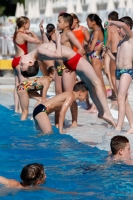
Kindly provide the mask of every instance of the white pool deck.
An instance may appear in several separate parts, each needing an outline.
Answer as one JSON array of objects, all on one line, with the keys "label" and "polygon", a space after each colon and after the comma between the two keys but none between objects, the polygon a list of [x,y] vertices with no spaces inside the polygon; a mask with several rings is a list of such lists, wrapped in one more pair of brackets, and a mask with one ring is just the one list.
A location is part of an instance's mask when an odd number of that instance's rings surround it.
[{"label": "white pool deck", "polygon": [[[106,123],[106,122],[102,120],[97,118],[97,114],[90,114],[85,112],[86,104],[87,103],[83,102],[82,103],[78,102],[78,125],[83,125],[76,128],[74,128],[66,129],[67,133],[80,142],[84,143],[93,147],[97,147],[102,150],[106,150],[106,151],[110,150],[110,139],[113,137],[106,134],[112,131],[111,126]],[[13,94],[14,85],[6,85],[0,84],[0,104],[8,108],[13,110],[14,109],[14,105]],[[115,120],[117,120],[118,113],[117,108],[117,102],[108,100],[108,104],[110,108],[112,114]],[[131,146],[132,152],[133,150],[133,134],[129,135],[125,135],[125,131],[126,132],[129,128],[129,125],[127,121],[127,119],[125,119],[125,120],[122,133],[119,133],[123,135],[124,135],[129,139]],[[133,110],[133,83],[132,83],[129,90],[128,95],[129,100],[132,108]],[[66,126],[70,125],[71,123],[71,116],[70,109],[69,109],[66,114],[65,122]],[[29,115],[28,117],[30,118],[32,114],[33,108],[36,101],[31,99],[30,102]],[[48,97],[52,97],[54,95],[53,86],[52,84],[51,87],[48,93]],[[54,113],[50,115],[50,119],[52,124],[54,124]]]}]

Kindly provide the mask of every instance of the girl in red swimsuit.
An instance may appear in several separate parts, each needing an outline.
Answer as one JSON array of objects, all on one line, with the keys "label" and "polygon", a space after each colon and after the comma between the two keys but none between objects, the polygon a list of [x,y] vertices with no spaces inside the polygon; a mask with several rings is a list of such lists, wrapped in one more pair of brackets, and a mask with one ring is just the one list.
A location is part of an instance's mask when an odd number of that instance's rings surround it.
[{"label": "girl in red swimsuit", "polygon": [[18,84],[24,80],[24,77],[21,75],[19,61],[21,56],[26,54],[28,53],[27,42],[36,43],[34,44],[39,44],[40,42],[39,38],[31,31],[29,30],[30,24],[30,22],[28,18],[24,16],[20,17],[19,17],[16,22],[16,28],[13,39],[14,44],[15,48],[15,56],[12,62],[12,66],[14,70],[15,76],[15,87],[14,94],[15,108],[15,112],[19,112],[20,108],[19,103],[19,99],[16,90]]}]

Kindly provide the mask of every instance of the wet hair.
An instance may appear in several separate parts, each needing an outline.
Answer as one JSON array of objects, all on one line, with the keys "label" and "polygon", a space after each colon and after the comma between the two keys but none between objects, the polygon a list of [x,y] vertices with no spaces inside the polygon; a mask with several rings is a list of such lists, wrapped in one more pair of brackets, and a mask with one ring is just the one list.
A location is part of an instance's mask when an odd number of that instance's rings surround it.
[{"label": "wet hair", "polygon": [[72,13],[71,12],[71,17],[72,15],[73,19],[76,19],[78,24],[80,23],[80,21],[77,16],[76,14]]},{"label": "wet hair", "polygon": [[29,66],[27,70],[28,71],[21,71],[21,74],[25,77],[31,77],[37,75],[39,70],[39,65],[38,61],[35,61],[33,65],[34,66]]},{"label": "wet hair", "polygon": [[117,21],[125,22],[123,23],[127,24],[130,28],[131,30],[133,26],[133,22],[132,19],[128,16],[126,16],[121,18]]},{"label": "wet hair", "polygon": [[77,92],[81,90],[83,92],[88,91],[88,89],[84,82],[82,81],[77,82],[74,86],[73,91]]},{"label": "wet hair", "polygon": [[71,27],[73,23],[73,16],[72,18],[71,14],[67,13],[63,13],[58,16],[59,18],[60,16],[63,17],[64,21],[69,23],[69,27]]},{"label": "wet hair", "polygon": [[29,18],[25,16],[20,16],[22,17],[17,18],[16,23],[15,33],[14,34],[16,33],[18,29],[19,29],[25,24],[29,21]]},{"label": "wet hair", "polygon": [[47,69],[48,75],[52,74],[52,76],[55,72],[55,67],[53,66],[51,66]]},{"label": "wet hair", "polygon": [[20,177],[22,181],[22,183],[20,183],[24,186],[27,186],[34,185],[38,182],[37,181],[41,180],[44,176],[45,175],[44,168],[42,164],[34,163],[30,164],[29,164],[24,167],[21,172]]},{"label": "wet hair", "polygon": [[49,25],[48,23],[46,27],[47,33],[48,33],[52,32],[55,28],[55,26],[53,24],[49,23]]},{"label": "wet hair", "polygon": [[104,33],[104,29],[102,25],[102,21],[98,15],[96,14],[90,14],[86,17],[88,18],[92,21],[95,21],[97,25],[101,27],[102,32]]},{"label": "wet hair", "polygon": [[124,149],[127,143],[129,143],[129,140],[124,136],[116,135],[118,136],[114,136],[111,140],[110,144],[111,150],[113,155],[116,155],[120,149]]},{"label": "wet hair", "polygon": [[112,11],[110,14],[109,12],[108,19],[114,20],[112,21],[117,21],[119,17],[119,14],[115,11]]}]

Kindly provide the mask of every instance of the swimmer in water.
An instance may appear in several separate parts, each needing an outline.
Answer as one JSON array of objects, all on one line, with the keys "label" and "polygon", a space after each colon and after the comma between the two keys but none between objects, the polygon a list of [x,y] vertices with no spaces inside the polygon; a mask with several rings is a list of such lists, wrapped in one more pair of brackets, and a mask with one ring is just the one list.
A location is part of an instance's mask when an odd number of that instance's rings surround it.
[{"label": "swimmer in water", "polygon": [[8,179],[4,177],[0,176],[0,184],[2,184],[6,186],[6,187],[15,188],[21,188],[26,189],[27,187],[27,189],[32,186],[36,186],[44,183],[46,178],[46,175],[45,174],[43,165],[38,163],[32,163],[34,164],[29,164],[24,167],[21,172],[20,177],[22,181],[20,182],[19,182],[16,180],[12,179]]}]

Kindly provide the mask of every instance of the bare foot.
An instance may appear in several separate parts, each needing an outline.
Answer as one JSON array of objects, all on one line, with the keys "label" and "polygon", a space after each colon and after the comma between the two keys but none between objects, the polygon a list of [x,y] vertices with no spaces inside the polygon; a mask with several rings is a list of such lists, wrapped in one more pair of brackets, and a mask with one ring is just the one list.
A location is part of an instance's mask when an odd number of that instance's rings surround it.
[{"label": "bare foot", "polygon": [[73,122],[69,128],[76,128],[78,126],[77,122]]},{"label": "bare foot", "polygon": [[120,134],[121,131],[119,131],[115,129],[113,130],[108,133],[107,132],[107,136],[111,136],[115,134],[116,136],[116,134]]},{"label": "bare foot", "polygon": [[98,112],[97,109],[93,108],[89,108],[91,109],[85,111],[85,113],[97,113]]},{"label": "bare foot", "polygon": [[102,117],[98,116],[100,118],[104,120],[109,124],[113,126],[115,129],[116,125],[113,119],[112,115],[109,115],[105,113],[104,114]]},{"label": "bare foot", "polygon": [[133,128],[131,128],[125,133],[128,134],[133,134]]}]

